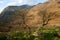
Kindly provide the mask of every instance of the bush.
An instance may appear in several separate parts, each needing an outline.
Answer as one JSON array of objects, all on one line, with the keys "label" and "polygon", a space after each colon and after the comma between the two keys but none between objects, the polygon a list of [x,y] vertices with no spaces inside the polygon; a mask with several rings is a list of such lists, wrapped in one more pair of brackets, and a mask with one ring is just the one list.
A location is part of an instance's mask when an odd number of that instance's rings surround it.
[{"label": "bush", "polygon": [[7,36],[4,34],[0,34],[0,40],[7,40]]},{"label": "bush", "polygon": [[[56,33],[58,32],[54,30],[41,30],[43,31],[39,33],[41,33],[40,39],[43,40],[54,40],[59,39],[57,36],[54,35],[58,35]],[[57,39],[55,39],[55,38],[56,38]]]},{"label": "bush", "polygon": [[29,35],[28,33],[24,32],[16,32],[10,35],[10,39],[8,40],[34,40],[36,37],[33,35]]},{"label": "bush", "polygon": [[10,40],[19,40],[26,39],[24,37],[24,33],[21,32],[17,32],[12,34],[11,33]]},{"label": "bush", "polygon": [[[0,34],[0,40],[56,40],[60,40],[60,38],[54,35],[58,35],[56,33],[58,32],[55,30],[43,30],[39,32],[41,34],[39,36],[35,36],[26,32],[12,32],[8,35],[2,34]],[[7,39],[7,38],[8,38],[9,39]]]}]

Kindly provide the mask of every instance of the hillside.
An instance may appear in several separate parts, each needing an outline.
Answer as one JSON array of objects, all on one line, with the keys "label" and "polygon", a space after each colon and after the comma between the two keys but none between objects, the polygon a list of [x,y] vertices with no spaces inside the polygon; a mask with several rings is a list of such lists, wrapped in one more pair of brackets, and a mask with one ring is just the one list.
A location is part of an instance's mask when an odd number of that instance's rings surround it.
[{"label": "hillside", "polygon": [[[60,40],[60,0],[48,0],[47,2],[36,4],[38,5],[33,5],[34,6],[30,5],[23,5],[17,4],[21,6],[9,6],[7,7],[1,12],[0,17],[0,40]],[[29,0],[26,0],[22,1],[24,0],[19,0],[19,3],[24,4],[23,1],[24,3],[24,1],[28,3],[26,4],[30,4],[31,3],[32,5],[32,2],[35,3],[36,1],[37,0],[31,0],[31,2]],[[15,4],[15,1],[18,2],[18,0],[12,0],[14,1],[10,0],[12,3],[13,4]],[[42,1],[43,0],[39,0],[37,1]],[[6,0],[8,3],[10,2]]]},{"label": "hillside", "polygon": [[9,6],[3,10],[3,11],[0,15],[0,26],[4,27],[2,29],[6,27],[9,29],[10,28],[12,28],[13,30],[17,29],[15,30],[21,30],[21,27],[24,27],[23,21],[25,20],[22,18],[25,18],[25,16],[30,9],[31,8],[33,7],[28,5],[27,5],[24,5],[20,6]]},{"label": "hillside", "polygon": [[[60,26],[60,1],[58,0],[53,0],[49,1],[45,3],[36,5],[36,6],[31,9],[30,10],[27,15],[27,20],[28,18],[27,23],[29,26],[34,26],[42,24],[42,21],[41,17],[42,19],[41,15],[39,15],[39,13],[39,12],[44,11],[42,12],[46,11],[45,15],[46,13],[46,17],[47,16],[52,13],[56,12],[56,17],[54,16],[52,16],[52,19],[54,17],[55,19],[49,21],[47,27],[48,25],[53,26]],[[41,14],[43,13],[40,13]]]},{"label": "hillside", "polygon": [[[23,29],[28,26],[28,27],[33,27],[34,28],[35,26],[38,26],[38,25],[40,26],[41,25],[43,24],[43,20],[42,20],[42,14],[46,16],[44,16],[44,20],[46,20],[44,21],[44,25],[46,25],[46,28],[53,28],[52,26],[60,26],[60,1],[59,0],[52,0],[44,3],[38,4],[34,6],[29,6],[29,5],[22,5],[22,6],[9,6],[3,10],[3,12],[0,14],[0,26],[7,27],[7,28],[11,28],[12,27],[13,30],[20,30]],[[48,19],[51,18],[52,20]],[[51,17],[49,17],[50,15]],[[44,13],[44,14],[43,14]],[[51,15],[52,15],[52,16]],[[24,28],[23,28],[24,27]]]}]

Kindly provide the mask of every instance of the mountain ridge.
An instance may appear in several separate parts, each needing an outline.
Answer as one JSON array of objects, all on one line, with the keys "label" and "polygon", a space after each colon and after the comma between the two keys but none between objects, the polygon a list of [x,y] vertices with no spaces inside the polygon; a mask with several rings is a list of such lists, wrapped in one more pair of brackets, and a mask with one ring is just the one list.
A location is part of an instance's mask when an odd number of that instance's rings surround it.
[{"label": "mountain ridge", "polygon": [[[43,11],[43,12],[46,11],[47,14],[47,17],[50,14],[50,11],[52,13],[56,12],[56,15],[55,16],[51,16],[57,19],[54,19],[48,22],[48,24],[46,27],[48,29],[48,28],[55,28],[53,26],[60,26],[60,16],[59,16],[60,15],[60,6],[59,5],[60,5],[60,1],[49,1],[41,4],[38,4],[34,6],[27,6],[27,5],[23,5],[23,6],[9,6],[9,7],[5,8],[5,10],[3,10],[3,12],[1,13],[1,16],[0,16],[0,25],[2,25],[2,26],[4,25],[9,27],[9,26],[12,26],[13,28],[18,30],[19,28],[21,29],[20,27],[22,27],[22,28],[25,26],[25,27],[31,27],[31,28],[39,25],[39,26],[42,25],[42,18],[41,15],[38,15],[41,14],[40,12]],[[56,18],[55,16],[58,15],[59,17]],[[10,7],[12,7],[10,8]],[[15,8],[15,7],[17,7]],[[39,13],[39,14],[38,13]],[[15,28],[14,28],[15,27]]]}]

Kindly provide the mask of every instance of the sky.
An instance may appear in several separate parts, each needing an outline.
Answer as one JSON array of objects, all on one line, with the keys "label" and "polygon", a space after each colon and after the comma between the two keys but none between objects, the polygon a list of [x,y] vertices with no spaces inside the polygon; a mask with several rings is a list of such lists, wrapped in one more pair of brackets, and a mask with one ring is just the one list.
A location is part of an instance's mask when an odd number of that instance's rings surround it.
[{"label": "sky", "polygon": [[0,14],[3,10],[3,9],[7,7],[8,6],[13,6],[17,5],[18,6],[26,4],[29,5],[35,5],[39,3],[43,3],[47,1],[48,0],[0,0]]}]

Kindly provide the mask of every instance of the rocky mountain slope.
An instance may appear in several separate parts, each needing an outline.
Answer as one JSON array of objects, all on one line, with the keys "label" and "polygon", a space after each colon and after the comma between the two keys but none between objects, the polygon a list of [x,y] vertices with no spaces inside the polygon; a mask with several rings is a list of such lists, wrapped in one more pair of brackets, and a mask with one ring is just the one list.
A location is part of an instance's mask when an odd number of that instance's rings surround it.
[{"label": "rocky mountain slope", "polygon": [[22,26],[23,28],[24,25],[23,24],[25,16],[30,9],[31,8],[34,6],[25,5],[21,5],[23,6],[9,6],[3,10],[3,11],[0,15],[0,26],[3,26],[4,29],[4,27],[11,28],[12,26],[12,29],[20,30]]},{"label": "rocky mountain slope", "polygon": [[[40,13],[39,12],[44,11],[42,12],[46,11],[45,15],[46,13],[46,17],[47,16],[52,13],[53,15],[54,11],[56,13],[56,17],[54,16],[50,16],[56,18],[54,19],[49,21],[48,24],[49,25],[56,26],[60,26],[60,1],[58,0],[51,0],[47,2],[42,4],[39,4],[34,7],[28,12],[27,17],[28,21],[27,19],[27,23],[29,26],[33,26],[42,24],[42,22],[41,15],[38,14]],[[43,14],[41,13],[39,14]],[[55,14],[54,13],[54,15],[55,15]]]},{"label": "rocky mountain slope", "polygon": [[[44,23],[46,25],[47,24],[47,27],[46,28],[51,28],[51,27],[48,27],[48,26],[60,26],[60,1],[59,0],[52,0],[44,3],[46,3],[38,4],[36,6],[22,5],[22,6],[10,6],[4,9],[3,12],[1,13],[1,15],[0,15],[0,26],[5,26],[9,28],[13,27],[14,30],[18,29],[17,30],[22,30],[23,27],[24,27],[24,25],[27,25],[28,27],[35,27],[35,26],[42,25],[42,23]],[[42,20],[42,18],[45,18]],[[43,16],[44,15],[44,16]],[[52,15],[52,16],[51,15]],[[51,17],[50,16],[51,16]],[[53,18],[53,19],[52,18]],[[51,19],[52,19],[52,20]],[[45,21],[44,20],[45,20]],[[43,22],[44,21],[44,22]],[[26,26],[25,27],[26,27]]]}]

